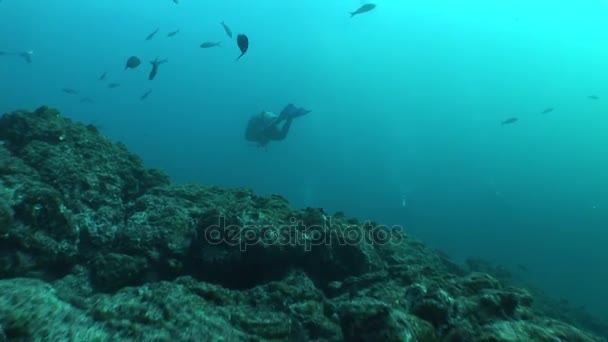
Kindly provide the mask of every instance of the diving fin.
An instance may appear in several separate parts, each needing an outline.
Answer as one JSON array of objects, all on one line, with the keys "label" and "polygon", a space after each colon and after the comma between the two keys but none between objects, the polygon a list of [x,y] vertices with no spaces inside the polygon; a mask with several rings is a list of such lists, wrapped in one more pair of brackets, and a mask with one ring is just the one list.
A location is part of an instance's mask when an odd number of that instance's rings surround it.
[{"label": "diving fin", "polygon": [[286,106],[284,108],[281,112],[280,114],[280,118],[287,119],[291,119],[306,115],[306,114],[310,113],[310,110],[305,109],[301,107],[297,107],[290,103]]}]

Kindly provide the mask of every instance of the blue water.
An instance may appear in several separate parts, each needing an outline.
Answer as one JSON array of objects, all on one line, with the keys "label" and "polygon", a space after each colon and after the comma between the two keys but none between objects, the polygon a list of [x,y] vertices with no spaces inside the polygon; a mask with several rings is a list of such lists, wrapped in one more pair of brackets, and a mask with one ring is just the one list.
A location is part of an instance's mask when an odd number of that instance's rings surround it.
[{"label": "blue water", "polygon": [[[529,283],[602,314],[608,312],[605,290],[608,277],[608,95],[607,0],[570,1],[378,0],[376,10],[350,19],[348,13],[361,5],[360,0],[326,1],[231,0],[227,1],[172,0],[3,0],[0,4],[0,51],[34,51],[31,65],[14,56],[0,56],[0,110],[33,109],[46,103],[72,119],[98,125],[106,135],[125,143],[150,166],[165,169],[176,183],[192,182],[233,187],[250,187],[260,194],[277,193],[286,197],[295,207],[316,206],[403,227],[417,237],[459,259],[481,257],[516,270],[517,263],[530,269],[517,275]],[[261,148],[244,140],[245,123],[252,114],[265,110],[277,112],[289,101],[312,110],[311,114],[295,120],[287,140]],[[236,34],[245,32],[251,41],[248,53],[236,63],[239,49],[225,34],[219,23],[224,20]],[[154,81],[147,80],[150,59],[167,58]],[[80,103],[79,97],[61,92],[66,86],[96,100],[94,104]],[[138,69],[123,71],[125,61],[134,54],[144,61]],[[223,41],[222,48],[202,49],[198,46],[204,41]],[[514,125],[499,125],[508,117],[520,118]],[[145,37],[159,27],[156,38],[146,42]],[[109,72],[106,83],[96,80],[102,72]],[[107,89],[107,82],[120,82],[120,88]],[[138,97],[152,88],[149,98],[141,102]],[[178,29],[181,33],[170,39],[166,33]],[[548,106],[556,108],[552,113],[540,114]]]}]

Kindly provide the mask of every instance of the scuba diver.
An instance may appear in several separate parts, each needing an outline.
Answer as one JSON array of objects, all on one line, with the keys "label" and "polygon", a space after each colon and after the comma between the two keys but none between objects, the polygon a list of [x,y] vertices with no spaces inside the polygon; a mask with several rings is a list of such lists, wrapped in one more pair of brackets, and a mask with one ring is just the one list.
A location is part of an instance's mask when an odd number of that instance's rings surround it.
[{"label": "scuba diver", "polygon": [[258,146],[262,147],[267,145],[271,141],[277,141],[284,140],[288,133],[293,120],[294,119],[307,114],[311,111],[291,104],[287,104],[278,116],[271,112],[265,111],[257,114],[250,118],[245,133],[246,140],[258,143]]}]

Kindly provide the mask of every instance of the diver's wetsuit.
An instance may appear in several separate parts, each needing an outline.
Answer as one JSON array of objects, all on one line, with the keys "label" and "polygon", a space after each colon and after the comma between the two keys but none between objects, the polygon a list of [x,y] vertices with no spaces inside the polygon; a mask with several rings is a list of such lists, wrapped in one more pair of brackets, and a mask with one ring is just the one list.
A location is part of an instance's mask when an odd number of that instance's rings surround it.
[{"label": "diver's wetsuit", "polygon": [[[289,131],[291,125],[293,121],[293,117],[278,117],[273,123],[268,126],[265,132],[269,140],[274,140],[279,141],[285,139]],[[285,122],[281,128],[278,127],[282,120],[285,120]]]},{"label": "diver's wetsuit", "polygon": [[[261,146],[265,146],[268,142],[284,140],[287,136],[294,118],[305,115],[311,111],[301,108],[299,108],[289,103],[283,110],[279,116],[277,116],[270,112],[263,112],[256,115],[250,119],[246,129],[245,136],[246,140],[256,142]],[[285,121],[281,127],[280,124],[284,121]]]}]

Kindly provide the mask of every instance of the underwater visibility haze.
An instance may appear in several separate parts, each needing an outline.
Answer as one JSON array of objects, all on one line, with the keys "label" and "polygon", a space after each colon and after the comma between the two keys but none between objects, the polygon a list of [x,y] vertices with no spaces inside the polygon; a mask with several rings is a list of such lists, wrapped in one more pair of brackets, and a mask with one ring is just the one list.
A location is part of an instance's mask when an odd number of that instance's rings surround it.
[{"label": "underwater visibility haze", "polygon": [[[579,1],[383,0],[302,1],[88,0],[1,0],[0,7],[0,113],[49,106],[74,121],[93,125],[106,137],[121,142],[147,165],[165,171],[174,184],[202,184],[227,188],[247,188],[259,195],[277,194],[288,200],[291,208],[323,208],[328,214],[340,211],[351,217],[396,226],[459,263],[481,259],[507,272],[516,285],[533,288],[601,320],[608,319],[608,149],[608,1],[598,0]],[[274,135],[285,139],[259,141],[247,139],[255,115],[273,122]],[[291,125],[283,133],[278,122]]]}]

